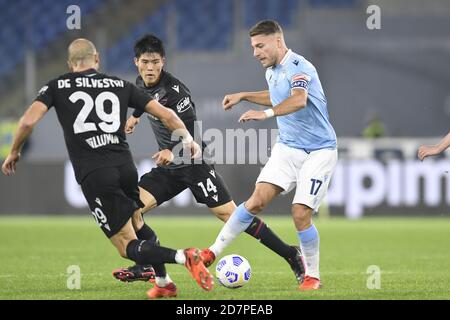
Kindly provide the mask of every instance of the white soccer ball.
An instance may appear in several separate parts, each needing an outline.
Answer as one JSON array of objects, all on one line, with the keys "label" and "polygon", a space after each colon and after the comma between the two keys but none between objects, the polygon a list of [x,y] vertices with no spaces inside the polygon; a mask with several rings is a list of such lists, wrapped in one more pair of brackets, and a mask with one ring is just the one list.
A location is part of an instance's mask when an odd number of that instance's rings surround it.
[{"label": "white soccer ball", "polygon": [[231,254],[224,257],[217,263],[216,268],[216,277],[219,283],[224,286],[228,288],[237,288],[241,287],[249,281],[251,276],[251,267],[248,261],[243,257],[239,255],[235,254]]}]

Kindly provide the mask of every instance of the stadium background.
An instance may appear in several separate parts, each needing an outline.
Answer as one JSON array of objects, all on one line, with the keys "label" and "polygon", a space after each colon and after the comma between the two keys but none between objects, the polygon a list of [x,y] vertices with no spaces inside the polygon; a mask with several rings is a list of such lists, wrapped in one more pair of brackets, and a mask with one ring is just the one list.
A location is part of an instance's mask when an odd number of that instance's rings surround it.
[{"label": "stadium background", "polygon": [[[95,42],[101,54],[102,71],[134,81],[136,75],[132,47],[137,38],[151,31],[165,41],[167,50],[166,68],[187,84],[191,90],[204,131],[210,128],[222,130],[234,128],[275,128],[275,120],[242,126],[235,120],[249,105],[245,105],[226,113],[221,110],[220,102],[225,94],[242,90],[259,90],[266,87],[263,70],[253,57],[247,34],[247,29],[263,18],[277,19],[284,28],[289,47],[304,55],[316,65],[328,98],[329,113],[339,139],[340,163],[330,189],[329,203],[331,214],[358,218],[364,215],[448,215],[447,206],[450,202],[447,173],[450,164],[445,156],[422,164],[416,160],[416,150],[420,143],[434,142],[448,132],[450,113],[450,19],[450,3],[446,1],[419,1],[297,0],[275,1],[238,0],[209,1],[205,0],[139,1],[101,0],[60,1],[2,0],[0,17],[0,82],[1,148],[3,157],[9,148],[11,133],[18,118],[48,79],[66,71],[66,46],[76,37],[87,37]],[[62,132],[52,110],[33,132],[16,178],[0,177],[1,197],[0,214],[85,214],[87,207],[66,163],[67,157]],[[247,197],[263,162],[258,165],[218,165],[238,203]],[[144,120],[129,142],[141,172],[152,166],[149,156],[157,149],[150,127]],[[194,198],[187,192],[161,208],[161,212],[175,214],[182,209],[184,214],[203,214],[207,210],[194,204]],[[381,7],[381,30],[369,30],[365,23],[370,16],[365,9],[373,3]],[[368,139],[361,136],[364,130],[373,120],[379,120],[384,127],[384,138]],[[72,13],[66,9],[75,2],[81,10],[81,29],[68,30],[67,23]],[[277,214],[289,213],[290,195],[276,201],[268,211]],[[242,151],[229,146],[217,159],[223,159],[234,150],[242,155]],[[258,150],[247,144],[245,149],[248,159]],[[236,140],[245,141],[245,135],[239,135]]]}]

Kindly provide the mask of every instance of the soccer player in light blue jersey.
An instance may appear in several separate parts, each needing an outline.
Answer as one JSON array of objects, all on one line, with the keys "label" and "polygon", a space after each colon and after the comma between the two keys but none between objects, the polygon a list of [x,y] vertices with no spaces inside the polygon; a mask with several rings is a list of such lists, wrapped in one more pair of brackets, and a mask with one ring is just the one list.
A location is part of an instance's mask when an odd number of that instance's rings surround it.
[{"label": "soccer player in light blue jersey", "polygon": [[278,141],[274,146],[269,160],[261,172],[256,182],[254,191],[250,198],[238,207],[220,232],[214,244],[201,252],[207,266],[223,251],[225,247],[251,224],[254,218],[258,214],[279,194],[296,189],[292,205],[292,214],[304,260],[306,263],[304,281],[299,285],[299,290],[315,290],[320,288],[319,259],[319,234],[312,221],[312,215],[318,208],[327,191],[330,179],[337,161],[336,134],[329,120],[326,99],[316,69],[309,61],[287,48],[280,25],[274,21],[268,20],[260,22],[250,30],[251,43],[255,56],[266,70],[266,78],[269,90],[257,92],[243,92],[227,95],[223,101],[223,106],[226,111],[243,100],[269,107],[263,111],[249,110],[240,117],[239,121],[261,120],[276,117],[279,129]]}]

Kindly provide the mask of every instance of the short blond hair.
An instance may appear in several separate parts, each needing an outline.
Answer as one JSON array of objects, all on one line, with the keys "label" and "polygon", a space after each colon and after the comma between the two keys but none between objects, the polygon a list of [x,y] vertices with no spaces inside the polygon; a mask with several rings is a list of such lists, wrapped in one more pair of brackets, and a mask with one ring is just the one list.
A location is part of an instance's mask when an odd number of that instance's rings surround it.
[{"label": "short blond hair", "polygon": [[98,54],[95,46],[92,42],[84,38],[80,38],[75,40],[69,45],[68,50],[68,58],[69,62],[75,64],[82,63],[87,60],[94,59],[95,54]]},{"label": "short blond hair", "polygon": [[280,33],[282,35],[283,31],[280,25],[274,20],[264,20],[259,22],[254,26],[250,29],[249,33],[250,37],[256,36],[259,35],[270,35]]}]

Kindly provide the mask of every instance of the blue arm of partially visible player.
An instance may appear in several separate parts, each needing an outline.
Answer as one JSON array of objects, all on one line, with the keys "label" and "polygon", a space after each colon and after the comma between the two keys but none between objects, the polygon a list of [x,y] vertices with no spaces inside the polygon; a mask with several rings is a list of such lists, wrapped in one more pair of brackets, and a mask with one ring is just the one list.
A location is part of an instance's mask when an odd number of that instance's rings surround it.
[{"label": "blue arm of partially visible player", "polygon": [[34,101],[31,105],[21,118],[13,140],[11,151],[5,160],[2,166],[2,172],[6,175],[10,175],[15,173],[17,163],[20,159],[20,153],[25,142],[32,132],[35,126],[43,117],[47,113],[48,109],[46,105],[39,101]]},{"label": "blue arm of partially visible player", "polygon": [[[308,94],[306,90],[301,88],[296,89],[292,89],[291,92],[291,96],[290,96],[282,102],[271,109],[274,116],[281,116],[289,114],[297,111],[305,107],[307,103],[307,98]],[[264,120],[270,117],[265,111],[249,110],[240,117],[239,122],[244,122],[252,120]]]}]

